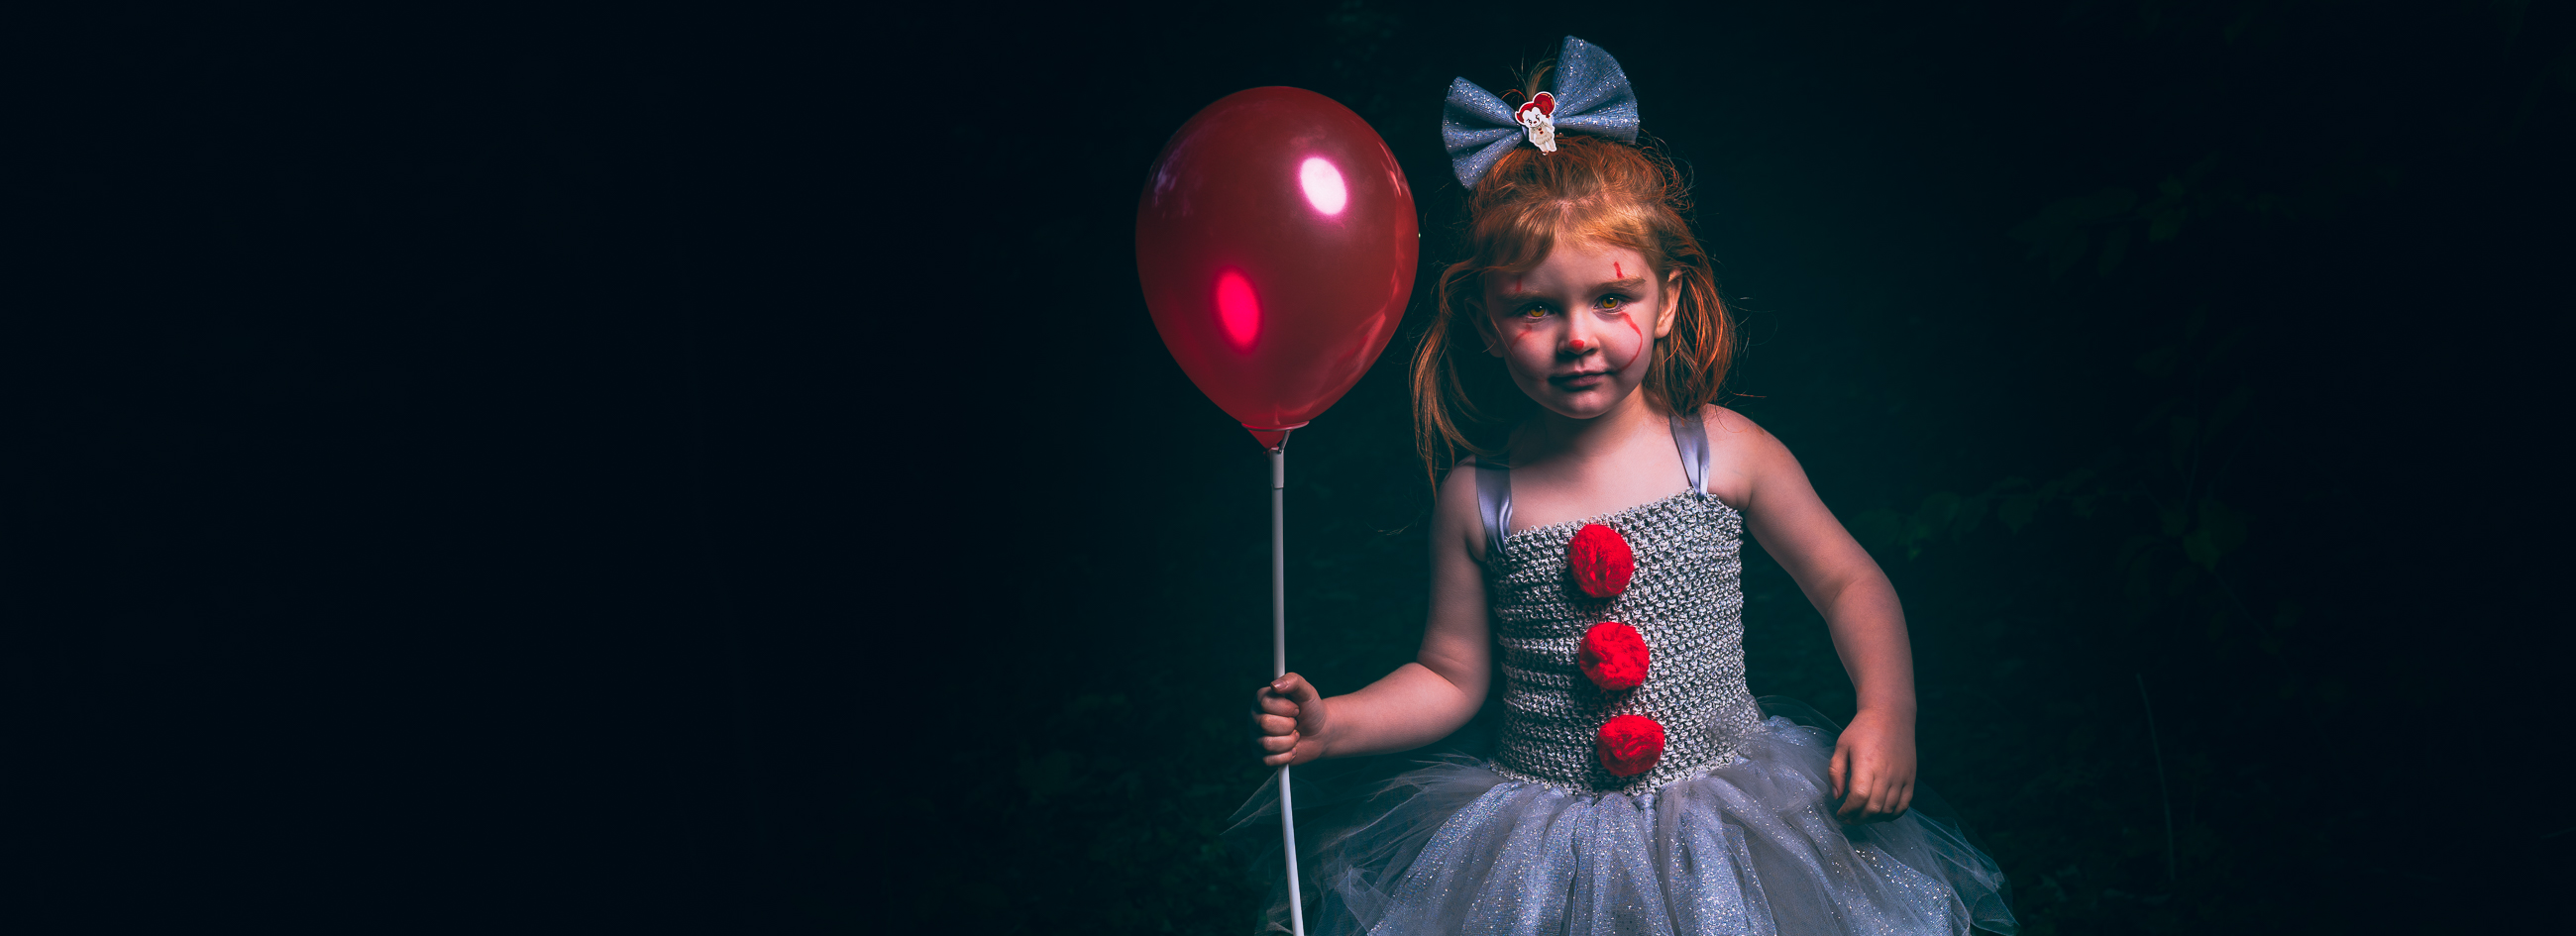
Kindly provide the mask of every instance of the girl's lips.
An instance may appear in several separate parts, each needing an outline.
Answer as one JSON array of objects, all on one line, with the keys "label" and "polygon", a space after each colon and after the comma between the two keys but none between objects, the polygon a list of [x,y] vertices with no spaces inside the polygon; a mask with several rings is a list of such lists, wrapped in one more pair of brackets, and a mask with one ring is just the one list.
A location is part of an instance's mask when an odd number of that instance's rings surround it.
[{"label": "girl's lips", "polygon": [[1600,383],[1608,375],[1607,370],[1597,372],[1581,372],[1552,376],[1547,379],[1550,383],[1566,388],[1586,388]]}]

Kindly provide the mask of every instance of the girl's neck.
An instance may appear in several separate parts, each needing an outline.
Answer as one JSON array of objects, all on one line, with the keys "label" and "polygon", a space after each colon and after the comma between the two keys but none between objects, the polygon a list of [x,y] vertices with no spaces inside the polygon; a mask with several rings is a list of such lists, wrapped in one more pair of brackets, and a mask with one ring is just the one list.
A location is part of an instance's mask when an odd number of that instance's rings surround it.
[{"label": "girl's neck", "polygon": [[1571,418],[1544,408],[1528,426],[1527,444],[1514,447],[1528,450],[1526,455],[1516,454],[1516,461],[1567,456],[1579,462],[1609,452],[1637,433],[1650,430],[1660,433],[1668,418],[1640,387],[1607,412],[1587,419]]}]

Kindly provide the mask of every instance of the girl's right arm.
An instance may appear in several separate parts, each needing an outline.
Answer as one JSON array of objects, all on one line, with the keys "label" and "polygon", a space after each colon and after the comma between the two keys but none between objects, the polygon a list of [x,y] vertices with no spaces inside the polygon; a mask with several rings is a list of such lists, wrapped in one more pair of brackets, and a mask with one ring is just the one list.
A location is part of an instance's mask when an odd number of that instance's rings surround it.
[{"label": "girl's right arm", "polygon": [[1481,554],[1483,533],[1472,463],[1452,469],[1437,495],[1432,528],[1430,613],[1418,658],[1357,692],[1324,700],[1300,674],[1286,674],[1256,692],[1255,727],[1264,765],[1275,766],[1308,762],[1319,758],[1400,751],[1433,743],[1467,723],[1482,705],[1491,675],[1487,597],[1477,556]]}]

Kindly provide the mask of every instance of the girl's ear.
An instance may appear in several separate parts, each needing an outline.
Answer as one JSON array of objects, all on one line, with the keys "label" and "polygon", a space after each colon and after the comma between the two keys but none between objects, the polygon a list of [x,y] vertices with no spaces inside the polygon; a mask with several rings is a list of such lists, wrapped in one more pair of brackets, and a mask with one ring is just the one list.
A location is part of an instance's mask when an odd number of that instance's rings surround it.
[{"label": "girl's ear", "polygon": [[1684,270],[1677,266],[1668,272],[1662,287],[1654,336],[1659,339],[1668,337],[1675,323],[1680,292],[1679,285]]}]

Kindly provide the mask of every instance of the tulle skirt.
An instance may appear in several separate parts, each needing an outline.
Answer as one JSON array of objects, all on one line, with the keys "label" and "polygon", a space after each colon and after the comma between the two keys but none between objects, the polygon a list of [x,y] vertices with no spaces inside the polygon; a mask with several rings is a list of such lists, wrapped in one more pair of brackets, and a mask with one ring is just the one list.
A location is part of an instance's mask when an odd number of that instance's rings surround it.
[{"label": "tulle skirt", "polygon": [[[1469,754],[1454,754],[1394,772],[1385,766],[1336,769],[1329,760],[1292,771],[1308,932],[1316,934],[1675,934],[1964,934],[1972,927],[2015,933],[2004,877],[1919,783],[1912,809],[1895,820],[1847,827],[1832,815],[1828,771],[1835,736],[1777,713],[1804,707],[1765,698],[1766,721],[1737,744],[1741,760],[1637,795],[1560,790],[1506,776]],[[1266,929],[1286,929],[1276,777],[1235,816],[1230,838],[1257,855],[1274,891]]]}]

